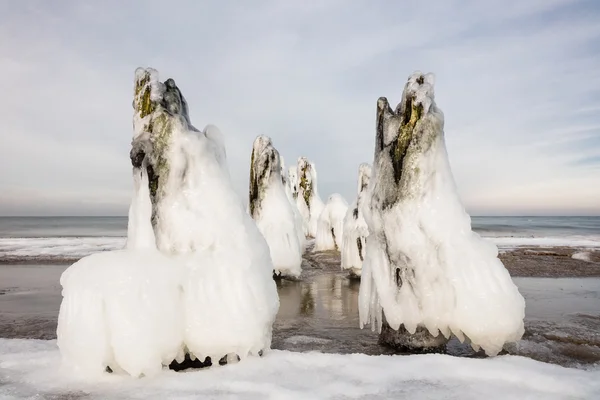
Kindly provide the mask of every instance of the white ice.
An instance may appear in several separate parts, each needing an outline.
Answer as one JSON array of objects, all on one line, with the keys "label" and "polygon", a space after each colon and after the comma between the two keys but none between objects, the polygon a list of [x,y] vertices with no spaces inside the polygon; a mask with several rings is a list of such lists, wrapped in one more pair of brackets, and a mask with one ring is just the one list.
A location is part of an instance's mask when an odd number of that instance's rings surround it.
[{"label": "white ice", "polygon": [[83,258],[65,270],[60,280],[63,298],[59,313],[57,334],[64,365],[75,373],[85,375],[101,375],[108,365],[115,371],[123,371],[135,377],[153,375],[161,371],[163,363],[167,365],[182,351],[184,328],[181,285],[183,270],[180,265],[159,252],[156,248],[154,236],[150,223],[151,209],[146,170],[135,173],[136,189],[129,213],[129,240],[126,250],[97,253]]},{"label": "white ice", "polygon": [[314,251],[340,250],[342,245],[343,227],[344,218],[348,209],[348,205],[344,198],[339,194],[335,193],[330,196],[318,220]]},{"label": "white ice", "polygon": [[288,185],[289,191],[292,197],[292,202],[293,200],[294,204],[298,196],[298,190],[299,192],[298,183],[298,179],[297,166],[293,166],[289,167],[287,172],[288,180]]},{"label": "white ice", "polygon": [[39,238],[0,238],[0,259],[7,260],[34,259],[32,258],[45,259],[74,258],[83,257],[97,252],[121,249],[126,245],[126,239],[122,237],[51,237]]},{"label": "white ice", "polygon": [[341,269],[348,270],[355,276],[361,276],[362,266],[366,245],[366,240],[369,233],[367,224],[364,218],[362,209],[366,198],[366,194],[371,174],[371,166],[366,163],[359,164],[357,191],[357,197],[353,203],[348,209],[343,222],[343,233],[341,251]]},{"label": "white ice", "polygon": [[484,238],[493,243],[499,247],[508,249],[513,248],[530,246],[531,247],[572,247],[593,248],[600,247],[600,237],[588,236],[575,236],[553,237],[492,237],[488,236]]},{"label": "white ice", "polygon": [[324,204],[320,197],[318,192],[317,173],[315,165],[305,157],[299,157],[297,163],[298,189],[298,195],[296,200],[298,209],[304,220],[305,226],[305,235],[308,237],[316,237],[317,229],[318,219],[324,207]]},{"label": "white ice", "polygon": [[301,273],[302,254],[304,250],[305,238],[303,233],[302,222],[285,192],[284,186],[282,182],[279,152],[273,146],[269,137],[263,135],[256,137],[253,148],[253,167],[257,188],[256,198],[252,215],[258,228],[268,244],[275,274],[287,277],[298,277]]},{"label": "white ice", "polygon": [[[435,105],[433,94],[433,79],[427,74],[422,85],[417,85],[415,73],[406,85],[403,100],[412,95],[423,107],[423,114],[414,129],[415,140],[411,140],[404,163],[400,187],[401,195],[392,206],[381,204],[380,200],[389,186],[388,179],[392,173],[389,153],[386,148],[375,158],[369,190],[369,199],[363,209],[370,233],[367,245],[359,296],[360,325],[371,323],[372,329],[381,329],[382,310],[391,327],[397,329],[402,323],[411,334],[420,325],[425,326],[434,337],[440,332],[447,337],[452,333],[462,340],[467,337],[475,348],[483,348],[487,354],[496,355],[505,343],[519,340],[523,334],[524,300],[502,263],[497,257],[499,251],[495,245],[471,231],[470,219],[459,198],[451,171],[443,135],[443,114]],[[385,140],[394,137],[396,131],[385,132]],[[398,272],[401,288],[396,282]],[[399,127],[389,126],[392,131]]]},{"label": "white ice", "polygon": [[[0,259],[5,261],[16,260],[50,260],[63,258],[76,259],[98,252],[116,250],[124,248],[126,241],[126,237],[99,236],[101,237],[52,237],[18,238],[0,238]],[[500,249],[512,249],[520,247],[561,247],[594,248],[600,247],[600,237],[586,236],[542,237],[495,237],[485,234],[483,238],[495,244]],[[296,206],[297,217],[302,219]]]},{"label": "white ice", "polygon": [[570,256],[574,259],[589,262],[591,262],[590,256],[591,258],[591,253],[587,251],[583,251],[581,252],[576,252]]},{"label": "white ice", "polygon": [[60,358],[54,341],[0,339],[0,399],[52,398],[77,398],[81,396],[89,400],[106,399],[190,399],[194,398],[281,399],[363,398],[374,399],[481,399],[492,400],[519,399],[542,400],[575,399],[600,399],[600,371],[597,367],[587,370],[565,368],[516,356],[501,356],[489,359],[462,358],[440,355],[384,356],[350,355],[272,351],[260,358],[249,359],[241,363],[183,373],[164,370],[155,377],[136,380],[121,375],[105,374],[91,381],[78,379],[59,368]]},{"label": "white ice", "polygon": [[[130,211],[127,250],[95,254],[83,259],[67,269],[61,278],[64,296],[59,316],[58,341],[66,364],[85,373],[102,373],[100,364],[134,375],[154,373],[171,360],[184,348],[194,356],[203,359],[208,356],[217,360],[227,354],[236,354],[242,358],[269,349],[273,322],[279,306],[276,286],[272,278],[273,267],[266,242],[234,191],[228,172],[222,134],[211,125],[201,132],[192,127],[186,118],[172,118],[173,131],[169,140],[167,185],[156,206],[157,223],[151,232],[148,183],[137,185]],[[164,87],[154,71],[151,82],[153,99],[160,98]],[[137,129],[133,137],[145,141],[147,134]],[[139,128],[146,121],[135,116],[134,127]],[[143,171],[140,179],[147,179]]]}]

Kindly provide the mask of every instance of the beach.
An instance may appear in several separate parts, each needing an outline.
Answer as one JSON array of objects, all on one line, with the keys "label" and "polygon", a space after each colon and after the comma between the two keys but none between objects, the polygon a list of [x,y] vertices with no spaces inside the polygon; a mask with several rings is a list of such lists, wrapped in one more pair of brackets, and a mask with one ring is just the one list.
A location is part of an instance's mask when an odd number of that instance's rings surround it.
[{"label": "beach", "polygon": [[[526,332],[522,341],[506,348],[508,352],[563,365],[584,365],[600,361],[600,341],[596,334],[600,328],[600,218],[531,218],[483,217],[473,219],[474,230],[498,246],[500,258],[526,300]],[[0,338],[55,339],[58,313],[61,300],[60,275],[69,265],[88,254],[122,248],[125,244],[126,218],[118,217],[99,218],[35,218],[15,219],[0,218]],[[332,353],[392,354],[391,350],[377,344],[378,336],[368,327],[360,330],[358,316],[358,294],[360,282],[341,270],[339,252],[314,252],[311,241],[303,259],[303,273],[298,281],[277,281],[281,306],[274,327],[273,348],[297,351],[315,350]],[[475,357],[482,355],[453,339],[448,346],[448,354]]]},{"label": "beach", "polygon": [[[600,326],[600,263],[573,259],[570,254],[580,250],[567,248],[549,249],[524,248],[503,252],[500,256],[526,300],[526,332],[522,341],[517,345],[509,345],[506,350],[510,354],[522,355],[538,360],[568,366],[578,366],[600,362],[600,341],[597,336]],[[278,281],[278,289],[281,305],[274,328],[273,349],[298,351],[318,351],[332,353],[394,354],[393,351],[378,344],[378,335],[368,327],[360,330],[358,316],[358,294],[360,282],[351,278],[339,268],[339,252],[314,252],[309,248],[304,258],[302,275],[299,281]],[[60,275],[69,264],[5,264],[0,265],[0,338],[55,339],[58,313],[61,299]],[[448,345],[447,354],[469,357],[485,356],[454,339]],[[589,249],[593,261],[598,253]],[[562,270],[558,267],[566,263],[571,267]]]},{"label": "beach", "polygon": [[[517,227],[525,221],[493,219],[489,221],[474,220],[475,231],[498,246],[499,256],[526,301],[524,336],[519,342],[506,344],[499,357],[491,358],[452,337],[444,353],[455,357],[443,358],[439,355],[402,357],[399,363],[396,358],[361,358],[401,354],[378,343],[378,334],[368,326],[360,329],[358,307],[360,280],[350,277],[340,267],[340,254],[336,251],[314,252],[312,240],[304,255],[300,280],[277,280],[280,307],[273,327],[272,350],[256,370],[252,359],[242,363],[227,372],[236,379],[226,391],[234,394],[239,386],[244,394],[256,385],[258,392],[287,394],[300,390],[308,396],[326,391],[325,387],[310,385],[298,389],[303,381],[344,382],[343,386],[330,389],[335,393],[345,392],[349,386],[357,393],[363,390],[366,395],[382,391],[403,389],[410,393],[420,389],[412,382],[428,382],[432,370],[438,376],[449,375],[437,390],[435,381],[428,383],[428,391],[438,393],[488,390],[496,384],[498,396],[502,397],[508,382],[522,376],[532,387],[518,389],[536,395],[550,391],[569,397],[574,394],[573,383],[583,378],[587,386],[581,388],[581,398],[587,398],[600,362],[600,240],[595,224],[588,230],[583,220],[574,229],[563,226],[574,221],[553,221],[552,226],[561,225],[559,229],[530,229],[535,224],[549,224],[547,220],[527,222],[525,228]],[[69,265],[88,254],[122,248],[125,244],[126,220],[122,218],[19,220],[4,221],[0,220],[0,369],[6,380],[4,389],[18,398],[43,395],[47,398],[65,399],[86,398],[92,393],[111,398],[129,398],[144,395],[137,390],[149,390],[149,397],[171,395],[168,389],[159,383],[137,387],[134,383],[121,382],[113,389],[105,387],[96,394],[96,389],[82,386],[55,372],[60,362],[56,341],[57,318],[62,298],[60,276]],[[211,382],[223,382],[218,369],[208,375],[165,375],[183,393],[195,393],[201,379],[203,391],[219,396],[223,391],[222,383],[213,388]],[[374,370],[390,379],[376,388],[371,387]],[[472,386],[473,376],[480,376],[482,390]],[[368,368],[368,377],[356,372],[353,368]],[[286,374],[281,377],[279,365],[286,365]],[[488,358],[490,363],[470,364]],[[275,387],[267,383],[276,377]],[[562,378],[571,380],[556,386]]]}]

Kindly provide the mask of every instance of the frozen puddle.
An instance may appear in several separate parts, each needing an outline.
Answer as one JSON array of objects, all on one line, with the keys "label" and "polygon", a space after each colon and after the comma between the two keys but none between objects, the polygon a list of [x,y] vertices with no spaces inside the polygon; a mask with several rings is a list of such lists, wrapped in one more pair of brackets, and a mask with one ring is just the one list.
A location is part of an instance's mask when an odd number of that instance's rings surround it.
[{"label": "frozen puddle", "polygon": [[486,359],[461,358],[443,355],[382,356],[305,353],[273,350],[261,358],[249,358],[237,364],[179,373],[167,370],[150,379],[135,379],[105,373],[101,379],[91,382],[67,376],[59,367],[60,357],[55,341],[0,339],[0,399],[39,398],[66,399],[176,399],[206,397],[217,398],[280,399],[359,398],[380,399],[409,397],[413,399],[443,398],[448,399],[499,399],[516,398],[539,399],[591,399],[600,397],[600,368],[584,370],[566,368],[515,356],[504,356]]}]

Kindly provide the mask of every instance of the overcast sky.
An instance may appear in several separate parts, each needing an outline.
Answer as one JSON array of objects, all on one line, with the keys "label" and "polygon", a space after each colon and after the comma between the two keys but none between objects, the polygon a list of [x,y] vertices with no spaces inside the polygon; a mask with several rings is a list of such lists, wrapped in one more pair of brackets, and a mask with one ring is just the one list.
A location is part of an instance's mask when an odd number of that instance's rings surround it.
[{"label": "overcast sky", "polygon": [[302,154],[316,163],[322,199],[337,191],[350,202],[354,199],[358,163],[373,161],[376,98],[385,95],[394,106],[399,100],[406,79],[415,69],[436,74],[436,102],[445,114],[445,135],[453,172],[467,210],[475,215],[514,214],[600,215],[600,3],[594,0],[412,1],[283,1],[16,1],[0,0],[0,88],[0,215],[126,215],[132,188],[129,149],[132,133],[132,87],[135,67],[148,65],[159,70],[162,80],[173,77],[188,101],[193,124],[200,128],[212,122],[225,134],[231,176],[240,195],[246,197],[250,154],[253,140],[259,133],[270,136],[289,166]]}]

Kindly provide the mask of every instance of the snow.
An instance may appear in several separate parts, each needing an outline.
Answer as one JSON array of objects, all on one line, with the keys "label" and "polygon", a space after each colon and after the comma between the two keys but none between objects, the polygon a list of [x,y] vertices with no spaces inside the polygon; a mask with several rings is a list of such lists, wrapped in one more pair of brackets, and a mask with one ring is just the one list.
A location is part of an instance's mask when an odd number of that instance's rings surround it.
[{"label": "snow", "polygon": [[417,399],[532,399],[549,400],[573,398],[586,399],[600,398],[600,371],[597,367],[587,370],[565,368],[515,356],[502,356],[490,359],[461,358],[442,355],[383,356],[325,354],[316,352],[300,353],[273,350],[263,357],[250,359],[240,363],[181,373],[165,370],[155,376],[136,380],[120,375],[105,373],[91,381],[70,375],[59,368],[60,358],[55,341],[0,339],[0,398],[9,399],[42,398],[133,399],[232,398],[249,399],[269,398],[302,399],[345,398],[394,399],[404,398]]},{"label": "snow", "polygon": [[[184,350],[196,357],[219,359],[225,355],[236,354],[242,359],[270,348],[272,327],[279,305],[276,286],[272,278],[273,267],[267,244],[232,187],[228,172],[222,135],[215,126],[207,126],[204,131],[198,131],[190,124],[185,100],[172,80],[160,83],[154,70],[149,71],[152,99],[156,102],[155,111],[143,118],[134,116],[134,149],[144,148],[144,157],[140,168],[134,168],[135,191],[130,209],[127,248],[121,251],[105,252],[85,257],[67,269],[62,275],[63,297],[59,316],[58,343],[66,366],[87,375],[101,374],[107,364],[116,372],[123,371],[134,376],[154,374],[178,355],[180,360]],[[164,156],[168,167],[167,174],[160,177],[156,199],[151,203],[148,185],[147,166]],[[167,150],[159,154],[153,133],[139,131],[149,126],[148,121],[170,127]]]},{"label": "snow", "polygon": [[4,238],[0,239],[0,258],[5,260],[16,259],[14,260],[31,259],[49,259],[72,258],[79,258],[97,252],[121,249],[125,246],[126,242],[125,238],[119,237],[47,237],[45,238]]},{"label": "snow", "polygon": [[508,249],[520,247],[560,247],[564,246],[569,247],[574,247],[591,248],[600,247],[600,238],[595,238],[576,236],[566,236],[562,237],[486,237],[486,239],[498,246],[498,247]]},{"label": "snow", "polygon": [[[0,259],[6,261],[19,261],[28,260],[35,261],[69,259],[77,259],[98,252],[122,249],[126,244],[126,237],[100,236],[87,236],[85,237],[36,237],[0,238]],[[495,237],[487,234],[483,234],[484,239],[493,243],[501,249],[509,250],[521,247],[555,247],[596,248],[600,247],[600,239],[586,236],[542,237]],[[302,219],[296,206],[295,212],[298,219]]]},{"label": "snow", "polygon": [[311,237],[316,237],[318,220],[323,209],[324,205],[318,193],[317,175],[316,166],[305,157],[299,157],[297,163],[298,188],[297,205],[298,209],[304,220],[305,224],[305,235]]},{"label": "snow", "polygon": [[184,328],[181,298],[182,268],[156,250],[124,250],[100,253],[85,257],[67,269],[61,277],[63,295],[58,322],[58,345],[62,353],[64,366],[79,374],[86,375],[101,375],[108,365],[115,371],[122,370],[135,377],[142,375],[150,376],[160,372],[163,364],[169,364],[182,349]]},{"label": "snow", "polygon": [[341,195],[336,193],[330,196],[318,220],[316,237],[314,251],[341,250],[343,230],[343,221],[348,209],[348,204]]},{"label": "snow", "polygon": [[[457,192],[448,159],[443,132],[443,114],[435,105],[431,77],[425,77],[421,85],[415,83],[421,74],[417,73],[410,78],[404,90],[402,102],[394,113],[385,99],[381,97],[378,102],[378,113],[383,119],[383,129],[377,136],[375,157],[367,201],[363,210],[370,234],[366,244],[366,257],[364,261],[359,296],[360,325],[371,324],[372,329],[381,329],[383,311],[390,326],[397,330],[401,323],[412,334],[418,326],[424,326],[433,336],[454,334],[460,340],[469,339],[474,348],[483,348],[488,355],[496,355],[505,343],[518,341],[522,337],[525,302],[497,255],[499,251],[495,245],[471,231],[470,217],[465,211]],[[423,109],[420,119],[415,119],[413,132],[404,157],[401,178],[397,182],[390,147],[398,143],[398,131],[406,128],[400,122],[413,97],[413,110],[421,104]],[[398,274],[400,287],[396,284]],[[411,121],[417,112],[413,111]]]},{"label": "snow", "polygon": [[357,198],[349,208],[344,218],[343,225],[343,234],[341,250],[341,268],[344,270],[349,270],[354,276],[361,276],[362,266],[366,244],[366,239],[369,233],[367,224],[364,218],[362,209],[366,198],[366,194],[371,174],[371,166],[365,162],[359,165],[358,177]]},{"label": "snow", "polygon": [[589,262],[592,260],[590,259],[591,253],[589,252],[577,252],[571,255],[572,258],[578,260],[587,261],[585,262]]},{"label": "snow", "polygon": [[279,152],[273,147],[271,139],[260,134],[254,141],[252,157],[253,163],[251,167],[250,198],[250,210],[258,228],[266,240],[270,250],[270,254],[276,275],[290,277],[298,277],[301,273],[302,256],[305,244],[302,222],[285,192],[281,176],[281,169]]}]

